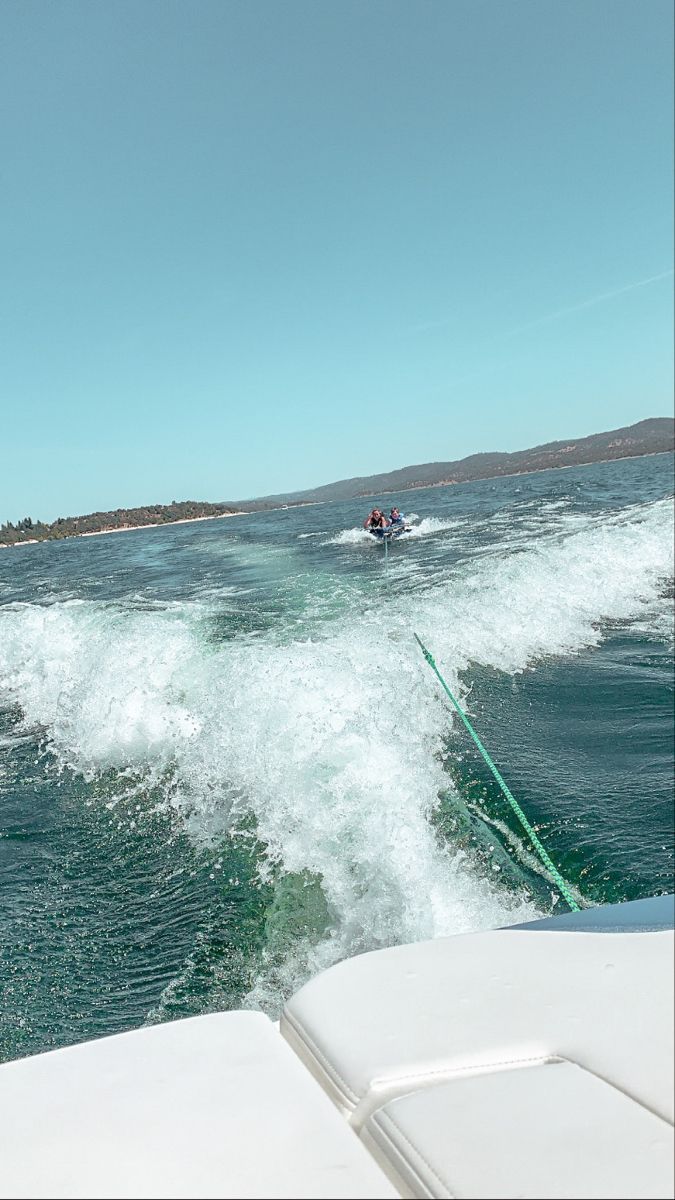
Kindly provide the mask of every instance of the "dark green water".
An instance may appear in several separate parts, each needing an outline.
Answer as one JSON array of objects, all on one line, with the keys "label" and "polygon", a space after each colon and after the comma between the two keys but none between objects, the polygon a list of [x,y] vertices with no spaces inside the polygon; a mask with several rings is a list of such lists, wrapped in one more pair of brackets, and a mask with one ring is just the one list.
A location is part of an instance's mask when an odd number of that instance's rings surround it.
[{"label": "dark green water", "polygon": [[363,504],[329,505],[6,550],[0,553],[0,1055],[5,1059],[179,1015],[246,1004],[272,1012],[312,973],[346,955],[387,944],[519,921],[563,907],[477,753],[455,721],[411,634],[420,633],[563,874],[584,904],[673,891],[672,773],[673,741],[673,458],[661,456],[380,498],[418,514],[414,534],[385,550],[360,530]]}]

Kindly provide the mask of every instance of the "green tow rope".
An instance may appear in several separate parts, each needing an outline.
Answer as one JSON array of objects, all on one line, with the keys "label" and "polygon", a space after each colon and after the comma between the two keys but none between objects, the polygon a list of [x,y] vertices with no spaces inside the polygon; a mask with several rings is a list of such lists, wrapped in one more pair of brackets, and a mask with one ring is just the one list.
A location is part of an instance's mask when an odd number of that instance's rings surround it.
[{"label": "green tow rope", "polygon": [[456,699],[447,685],[431,654],[426,648],[416,633],[415,637],[427,662],[436,675],[480,752],[482,756],[531,841],[534,848],[572,911],[581,911],[564,881],[502,777]]}]

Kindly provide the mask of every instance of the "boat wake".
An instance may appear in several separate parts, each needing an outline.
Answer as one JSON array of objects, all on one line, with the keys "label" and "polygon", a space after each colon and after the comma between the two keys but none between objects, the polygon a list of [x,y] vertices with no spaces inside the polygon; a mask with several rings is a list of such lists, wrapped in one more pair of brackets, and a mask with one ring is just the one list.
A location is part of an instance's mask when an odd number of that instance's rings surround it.
[{"label": "boat wake", "polygon": [[[462,521],[445,518],[428,517],[421,519],[415,514],[411,514],[405,519],[412,526],[399,536],[404,540],[414,538],[420,538],[454,529],[464,525]],[[349,545],[357,546],[370,545],[381,540],[362,528],[346,528],[328,539],[326,545]]]},{"label": "boat wake", "polygon": [[[416,630],[431,649],[457,695],[471,662],[513,675],[552,655],[570,655],[599,644],[612,621],[635,622],[653,637],[671,636],[670,600],[664,586],[673,574],[672,509],[667,501],[634,507],[614,516],[562,525],[516,552],[497,547],[404,594],[346,595],[341,614],[299,634],[283,619],[252,634],[219,639],[214,633],[218,601],[178,603],[146,610],[119,604],[74,600],[49,605],[17,604],[0,609],[0,698],[24,714],[16,735],[38,730],[59,766],[95,785],[92,803],[115,787],[138,806],[168,811],[200,851],[248,836],[255,858],[256,886],[268,889],[263,945],[247,1001],[276,1013],[284,996],[317,970],[356,951],[534,918],[542,908],[525,881],[490,877],[465,850],[440,839],[432,817],[451,784],[442,760],[451,716],[411,637]],[[455,529],[458,522],[427,517],[414,528],[418,538]],[[372,539],[364,531],[350,528],[330,541],[344,546]]]}]

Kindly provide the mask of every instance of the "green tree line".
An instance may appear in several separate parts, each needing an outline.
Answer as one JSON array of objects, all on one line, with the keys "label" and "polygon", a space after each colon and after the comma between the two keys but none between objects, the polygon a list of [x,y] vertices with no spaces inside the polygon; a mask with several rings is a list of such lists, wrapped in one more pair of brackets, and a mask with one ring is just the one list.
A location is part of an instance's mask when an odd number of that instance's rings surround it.
[{"label": "green tree line", "polygon": [[156,505],[94,513],[78,517],[58,518],[55,522],[45,523],[39,520],[33,521],[30,515],[15,523],[8,521],[0,526],[0,545],[9,545],[30,541],[58,540],[83,534],[108,531],[127,527],[169,523],[203,517],[228,515],[238,510],[227,504],[192,501],[174,502],[169,505]]}]

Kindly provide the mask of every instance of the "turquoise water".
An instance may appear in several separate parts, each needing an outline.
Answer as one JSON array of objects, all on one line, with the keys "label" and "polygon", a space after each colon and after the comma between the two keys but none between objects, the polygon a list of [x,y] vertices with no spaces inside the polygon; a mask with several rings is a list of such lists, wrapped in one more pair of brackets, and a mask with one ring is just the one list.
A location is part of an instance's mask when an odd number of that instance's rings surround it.
[{"label": "turquoise water", "polygon": [[417,648],[412,631],[422,636],[565,878],[583,904],[635,898],[673,890],[672,773],[673,729],[673,457],[659,456],[377,498],[416,514],[414,533],[385,549],[359,528],[372,502],[331,504],[0,551],[0,1055],[6,1059],[171,1017],[235,1006],[261,1007],[272,1015],[309,975],[347,955],[389,944],[521,921],[564,908]]}]

